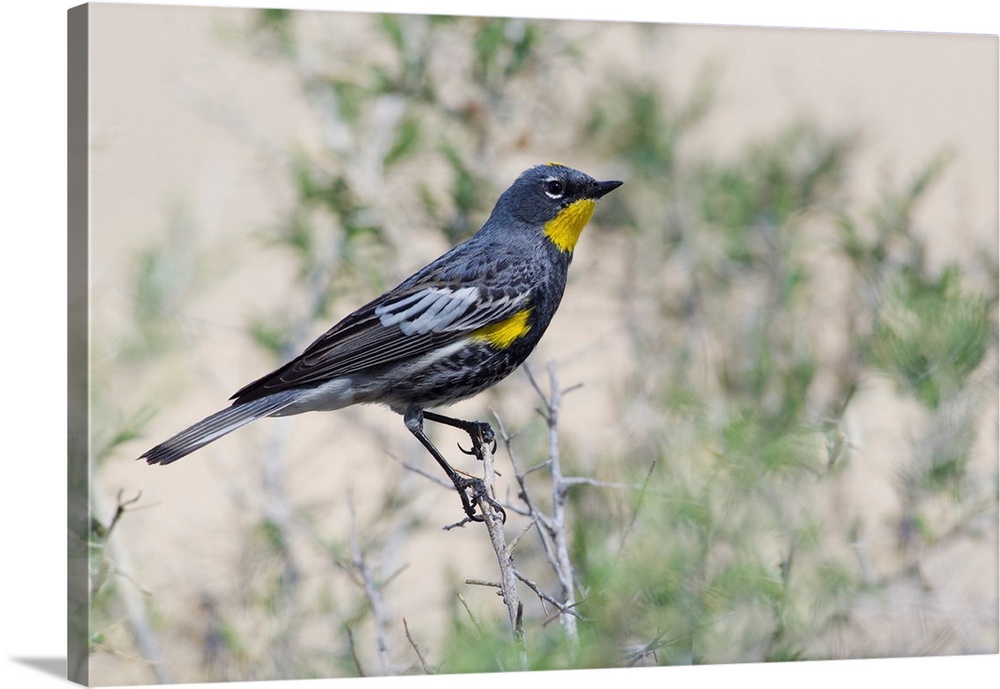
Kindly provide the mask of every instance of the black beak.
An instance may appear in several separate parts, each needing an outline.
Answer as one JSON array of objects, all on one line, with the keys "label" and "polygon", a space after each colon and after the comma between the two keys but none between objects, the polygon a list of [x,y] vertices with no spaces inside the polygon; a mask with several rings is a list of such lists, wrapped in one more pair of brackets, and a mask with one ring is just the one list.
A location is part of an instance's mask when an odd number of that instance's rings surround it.
[{"label": "black beak", "polygon": [[613,180],[611,181],[595,181],[588,190],[587,197],[595,200],[600,198],[622,185],[622,181]]}]

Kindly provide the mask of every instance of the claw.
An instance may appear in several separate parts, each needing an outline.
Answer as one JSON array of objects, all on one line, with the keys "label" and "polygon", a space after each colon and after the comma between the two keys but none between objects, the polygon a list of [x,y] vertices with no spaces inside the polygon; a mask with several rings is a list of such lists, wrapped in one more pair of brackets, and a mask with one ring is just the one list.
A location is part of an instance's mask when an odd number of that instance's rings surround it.
[{"label": "claw", "polygon": [[486,422],[477,422],[477,430],[479,434],[479,439],[481,443],[487,443],[491,445],[495,451],[497,444],[495,433],[490,425]]},{"label": "claw", "polygon": [[480,479],[469,478],[456,483],[455,486],[460,495],[465,513],[470,521],[481,522],[486,520],[485,510],[481,509],[481,513],[477,514],[475,510],[475,502],[480,501],[488,504],[501,515],[502,523],[506,523],[506,513],[500,504],[489,495],[484,482]]},{"label": "claw", "polygon": [[459,444],[458,447],[461,452],[468,455],[475,456],[482,461],[482,447],[489,446],[492,453],[496,453],[498,446],[495,434],[490,425],[485,422],[472,422],[471,426],[468,430],[472,444],[472,448],[468,450],[464,448]]},{"label": "claw", "polygon": [[488,501],[494,509],[495,509],[499,512],[501,516],[502,524],[506,524],[506,513],[504,509],[495,501],[489,498]]},{"label": "claw", "polygon": [[[486,490],[485,484],[481,481],[477,481],[475,485],[475,493],[474,498],[487,503],[501,515],[502,523],[506,523],[506,512],[499,503],[490,496]],[[483,521],[485,518],[485,514],[483,514]]]}]

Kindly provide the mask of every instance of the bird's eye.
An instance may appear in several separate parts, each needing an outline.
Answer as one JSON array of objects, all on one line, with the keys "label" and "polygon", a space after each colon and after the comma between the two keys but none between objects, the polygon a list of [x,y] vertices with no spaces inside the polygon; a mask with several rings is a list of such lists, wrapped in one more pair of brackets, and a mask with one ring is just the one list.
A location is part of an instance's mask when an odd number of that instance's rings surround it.
[{"label": "bird's eye", "polygon": [[564,186],[563,182],[557,179],[551,178],[545,181],[545,192],[550,198],[557,199],[562,197],[564,193]]}]

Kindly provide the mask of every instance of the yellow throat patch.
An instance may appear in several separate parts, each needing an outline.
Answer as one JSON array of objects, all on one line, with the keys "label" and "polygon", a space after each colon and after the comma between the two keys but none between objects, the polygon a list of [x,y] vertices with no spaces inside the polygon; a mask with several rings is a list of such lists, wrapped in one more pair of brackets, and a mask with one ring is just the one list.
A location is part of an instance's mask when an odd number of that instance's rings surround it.
[{"label": "yellow throat patch", "polygon": [[591,199],[581,199],[571,204],[559,212],[557,216],[544,225],[544,233],[560,250],[567,253],[572,252],[584,228],[591,218],[595,207],[595,201]]},{"label": "yellow throat patch", "polygon": [[476,341],[486,342],[500,349],[505,349],[512,345],[514,341],[525,335],[531,329],[527,322],[532,309],[527,308],[500,322],[479,328],[471,333],[471,338]]}]

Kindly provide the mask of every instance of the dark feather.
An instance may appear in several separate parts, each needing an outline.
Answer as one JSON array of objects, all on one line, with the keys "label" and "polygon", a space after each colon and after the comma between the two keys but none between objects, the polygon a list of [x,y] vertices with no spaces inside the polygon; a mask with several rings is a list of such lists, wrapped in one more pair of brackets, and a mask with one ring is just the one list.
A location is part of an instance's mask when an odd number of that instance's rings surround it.
[{"label": "dark feather", "polygon": [[[380,367],[423,355],[466,336],[477,329],[504,320],[525,307],[527,301],[515,297],[525,295],[528,282],[516,285],[508,279],[502,288],[471,280],[468,274],[448,274],[441,268],[448,265],[439,259],[392,290],[351,313],[310,344],[300,355],[280,368],[241,388],[231,397],[238,405],[282,390],[312,386],[374,367]],[[376,312],[377,307],[399,301],[429,288],[459,289],[475,284],[479,291],[477,301],[441,330],[405,335],[399,325],[383,326]],[[480,277],[488,276],[495,272],[484,266]]]}]

